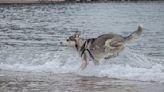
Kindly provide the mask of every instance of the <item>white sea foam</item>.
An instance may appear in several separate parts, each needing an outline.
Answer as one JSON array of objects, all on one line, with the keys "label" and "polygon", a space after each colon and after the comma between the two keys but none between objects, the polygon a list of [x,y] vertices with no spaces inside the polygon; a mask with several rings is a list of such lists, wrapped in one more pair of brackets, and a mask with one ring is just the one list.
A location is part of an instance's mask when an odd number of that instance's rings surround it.
[{"label": "white sea foam", "polygon": [[35,65],[23,64],[19,63],[11,64],[7,64],[1,63],[0,65],[0,69],[5,70],[23,71],[42,72],[64,73],[72,73],[85,76],[92,76],[103,77],[116,78],[134,80],[147,81],[151,81],[164,82],[164,66],[160,64],[151,63],[144,55],[138,55],[134,53],[132,54],[127,54],[130,55],[128,58],[129,59],[124,59],[122,58],[126,56],[121,56],[117,58],[113,59],[109,60],[111,61],[106,61],[100,65],[97,66],[93,65],[92,61],[89,62],[91,62],[85,70],[81,71],[79,67],[81,62],[80,63],[80,58],[74,58],[78,56],[74,56],[73,54],[65,55],[58,53],[52,58],[46,58],[51,54],[47,53],[45,54],[39,55],[41,56],[32,60],[36,61],[37,59],[40,60],[46,60],[45,64]]}]

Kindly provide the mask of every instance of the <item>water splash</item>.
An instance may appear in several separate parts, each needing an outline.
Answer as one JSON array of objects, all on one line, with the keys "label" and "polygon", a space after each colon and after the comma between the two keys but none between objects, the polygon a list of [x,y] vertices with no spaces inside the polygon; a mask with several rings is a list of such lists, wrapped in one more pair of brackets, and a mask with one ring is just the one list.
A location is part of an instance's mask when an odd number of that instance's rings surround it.
[{"label": "water splash", "polygon": [[[85,76],[91,76],[104,77],[117,78],[134,80],[149,81],[153,81],[164,82],[164,66],[160,65],[162,64],[156,64],[152,62],[147,58],[143,55],[131,52],[132,51],[127,50],[117,57],[108,61],[103,61],[105,62],[98,66],[95,66],[90,60],[90,63],[86,69],[82,71],[81,71],[79,67],[81,63],[80,61],[81,59],[72,51],[67,51],[69,50],[65,51],[57,51],[54,53],[46,53],[38,54],[34,57],[33,57],[32,61],[28,61],[32,63],[30,64],[20,62],[18,58],[11,55],[10,54],[8,58],[9,58],[16,61],[15,62],[14,64],[8,63],[1,63],[0,65],[0,69],[3,70],[25,71],[38,72],[44,72],[63,73],[72,73]],[[39,61],[44,62],[42,61],[46,62],[41,64],[35,64],[31,62],[39,62]],[[20,54],[17,54],[17,55],[21,55]],[[22,55],[24,55],[25,54],[21,54]]]}]

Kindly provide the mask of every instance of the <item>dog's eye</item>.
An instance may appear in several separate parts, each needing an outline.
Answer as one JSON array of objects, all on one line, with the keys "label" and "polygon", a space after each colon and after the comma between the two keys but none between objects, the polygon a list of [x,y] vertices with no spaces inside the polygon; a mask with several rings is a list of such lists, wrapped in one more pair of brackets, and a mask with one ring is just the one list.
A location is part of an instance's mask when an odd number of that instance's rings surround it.
[{"label": "dog's eye", "polygon": [[71,37],[67,38],[70,40],[71,40]]},{"label": "dog's eye", "polygon": [[75,47],[78,47],[77,43],[76,45],[75,43]]}]

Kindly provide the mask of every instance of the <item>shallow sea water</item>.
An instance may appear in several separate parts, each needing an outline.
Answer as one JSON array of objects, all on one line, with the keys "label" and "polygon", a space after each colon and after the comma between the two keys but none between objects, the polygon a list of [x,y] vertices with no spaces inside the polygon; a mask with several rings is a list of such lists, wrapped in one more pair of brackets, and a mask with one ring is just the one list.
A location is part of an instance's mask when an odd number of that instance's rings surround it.
[{"label": "shallow sea water", "polygon": [[[0,77],[1,84],[0,90],[6,92],[27,92],[31,91],[38,92],[42,91],[45,92],[49,91],[52,92],[59,92],[86,91],[84,92],[96,91],[117,92],[123,92],[125,87],[125,92],[129,89],[132,92],[149,92],[155,92],[155,90],[159,88],[159,92],[163,92],[164,72],[164,21],[164,3],[159,3],[156,2],[152,3],[88,3],[66,4],[46,4],[16,5],[0,5]],[[81,37],[85,38],[96,37],[102,34],[111,32],[120,34],[126,36],[137,29],[138,24],[143,24],[144,30],[141,38],[127,45],[125,50],[117,57],[109,60],[104,61],[100,66],[94,66],[91,61],[90,64],[84,71],[80,71],[79,67],[81,62],[80,59],[75,50],[67,46],[59,45],[66,39],[76,31],[81,31]],[[82,78],[82,84],[78,82]]]}]

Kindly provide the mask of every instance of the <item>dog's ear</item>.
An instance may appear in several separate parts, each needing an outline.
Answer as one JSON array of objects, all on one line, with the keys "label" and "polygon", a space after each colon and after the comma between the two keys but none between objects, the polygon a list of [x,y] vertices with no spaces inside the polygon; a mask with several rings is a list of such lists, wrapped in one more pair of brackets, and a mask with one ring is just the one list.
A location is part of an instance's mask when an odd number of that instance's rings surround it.
[{"label": "dog's ear", "polygon": [[75,34],[76,37],[79,37],[80,36],[80,32],[78,31],[76,31]]}]

